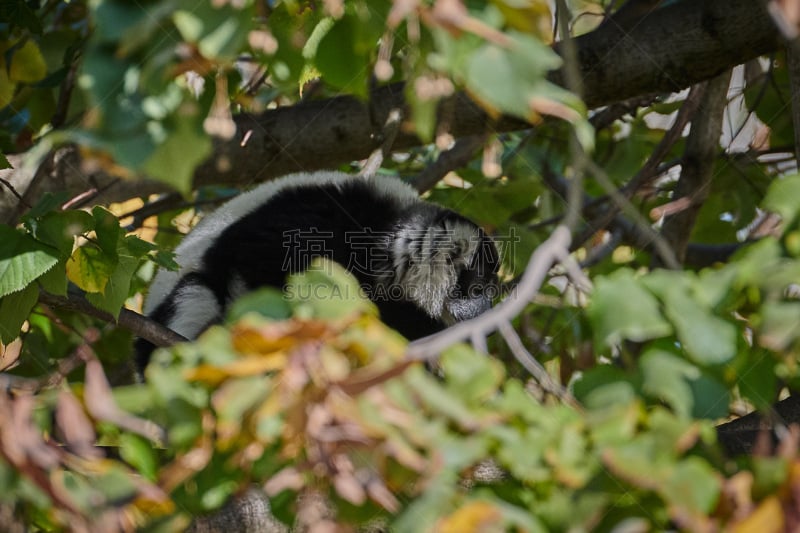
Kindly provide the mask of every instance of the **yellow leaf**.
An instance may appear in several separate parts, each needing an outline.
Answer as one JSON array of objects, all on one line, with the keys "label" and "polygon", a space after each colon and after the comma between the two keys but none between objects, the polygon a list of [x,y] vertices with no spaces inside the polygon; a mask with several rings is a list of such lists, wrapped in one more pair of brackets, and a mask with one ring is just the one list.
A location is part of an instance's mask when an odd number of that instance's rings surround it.
[{"label": "yellow leaf", "polygon": [[756,510],[745,519],[731,529],[732,533],[748,533],[752,532],[765,533],[779,533],[784,531],[784,515],[778,498],[774,496],[770,496],[761,503]]},{"label": "yellow leaf", "polygon": [[243,357],[223,366],[217,366],[205,364],[189,369],[185,373],[185,379],[192,381],[199,381],[214,385],[229,377],[243,377],[257,375],[281,369],[285,367],[287,360],[286,354],[282,352],[274,352],[267,357],[253,356]]},{"label": "yellow leaf", "polygon": [[68,279],[80,288],[87,292],[103,292],[115,267],[115,261],[104,254],[100,249],[87,245],[75,249],[66,266],[66,271]]},{"label": "yellow leaf", "polygon": [[37,45],[34,41],[28,40],[22,47],[14,51],[11,59],[11,63],[9,71],[11,80],[17,82],[26,82],[30,83],[38,81],[44,78],[47,73],[47,67],[44,59]]},{"label": "yellow leaf", "polygon": [[4,67],[3,69],[0,63],[0,109],[11,103],[14,95],[16,84],[10,80]]},{"label": "yellow leaf", "polygon": [[477,500],[468,503],[447,517],[440,521],[436,530],[441,533],[487,533],[497,531],[504,531],[500,510],[495,506],[487,502]]}]

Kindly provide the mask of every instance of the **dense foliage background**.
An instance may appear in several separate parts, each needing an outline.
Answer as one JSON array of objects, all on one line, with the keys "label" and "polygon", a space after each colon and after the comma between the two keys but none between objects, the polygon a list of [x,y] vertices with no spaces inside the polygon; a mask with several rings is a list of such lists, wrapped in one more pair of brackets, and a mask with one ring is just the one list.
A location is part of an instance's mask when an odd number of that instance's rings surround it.
[{"label": "dense foliage background", "polygon": [[[282,530],[284,524],[315,532],[387,527],[393,531],[506,531],[794,530],[800,521],[800,468],[794,399],[800,342],[800,177],[797,172],[800,77],[796,2],[559,0],[262,2],[249,0],[87,1],[29,0],[0,3],[0,271],[0,521],[8,530],[163,531]],[[406,178],[429,200],[452,208],[480,223],[501,246],[506,299],[492,316],[412,346],[383,325],[370,302],[354,298],[354,280],[332,264],[289,279],[290,289],[314,285],[330,297],[312,301],[265,289],[239,300],[224,325],[213,327],[196,342],[159,350],[143,384],[133,382],[130,360],[134,334],[169,347],[176,339],[137,313],[156,267],[175,268],[170,250],[204,213],[245,187],[293,170],[334,168]],[[429,373],[418,359],[438,363],[439,372]],[[770,414],[760,419],[738,417],[755,410]]]}]

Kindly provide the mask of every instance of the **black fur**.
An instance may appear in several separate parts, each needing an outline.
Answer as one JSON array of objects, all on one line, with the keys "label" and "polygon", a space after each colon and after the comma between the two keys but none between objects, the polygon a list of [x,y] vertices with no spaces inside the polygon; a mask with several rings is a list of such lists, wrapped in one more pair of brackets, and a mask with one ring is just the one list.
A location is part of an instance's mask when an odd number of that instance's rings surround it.
[{"label": "black fur", "polygon": [[[448,289],[448,301],[455,301],[449,321],[471,318],[487,307],[486,289],[494,284],[498,261],[497,251],[489,238],[470,221],[453,212],[417,199],[400,199],[377,188],[373,183],[356,177],[333,183],[307,184],[286,187],[266,199],[262,204],[229,225],[210,243],[202,257],[202,266],[195,271],[184,274],[169,294],[149,315],[157,321],[168,326],[173,322],[180,303],[180,291],[192,286],[204,286],[210,290],[219,309],[216,320],[220,320],[226,306],[236,294],[231,294],[233,279],[246,291],[265,286],[282,287],[288,274],[303,271],[314,258],[324,256],[348,268],[377,305],[384,321],[408,338],[414,339],[442,330],[449,317],[435,316],[409,298],[396,299],[383,290],[388,283],[398,283],[395,273],[400,267],[407,269],[417,260],[431,260],[447,243],[433,247],[426,258],[422,258],[422,245],[412,239],[406,245],[418,251],[397,253],[396,236],[400,228],[418,228],[421,237],[428,228],[446,228],[456,224],[470,226],[479,242],[470,263],[462,267],[456,283]],[[141,372],[148,362],[154,346],[141,339],[137,344],[137,366]],[[446,261],[458,260],[456,249]]]}]

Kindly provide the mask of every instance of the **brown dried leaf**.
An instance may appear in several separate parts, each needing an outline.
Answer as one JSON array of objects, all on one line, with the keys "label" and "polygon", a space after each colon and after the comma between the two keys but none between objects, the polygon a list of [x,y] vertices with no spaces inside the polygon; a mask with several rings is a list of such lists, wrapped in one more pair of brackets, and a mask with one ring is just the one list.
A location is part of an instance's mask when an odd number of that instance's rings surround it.
[{"label": "brown dried leaf", "polygon": [[283,469],[269,479],[263,487],[265,492],[270,496],[274,496],[285,490],[298,491],[302,489],[305,483],[303,477],[295,468],[290,466]]},{"label": "brown dried leaf", "polygon": [[367,495],[363,486],[353,474],[348,472],[339,472],[334,476],[333,483],[335,488],[340,497],[349,502],[357,506],[362,505],[366,499]]},{"label": "brown dried leaf", "polygon": [[103,456],[95,446],[96,434],[92,423],[86,415],[82,406],[76,397],[68,390],[62,390],[59,394],[55,414],[55,423],[65,444],[77,455],[87,458],[98,458]]},{"label": "brown dried leaf", "polygon": [[378,479],[374,477],[367,485],[367,493],[371,499],[388,511],[394,513],[398,511],[400,507],[400,503],[387,487]]},{"label": "brown dried leaf", "polygon": [[20,355],[22,347],[22,342],[21,338],[17,338],[7,345],[0,343],[0,371],[5,371],[16,365]]},{"label": "brown dried leaf", "polygon": [[[34,424],[32,415],[35,405],[35,399],[31,396],[20,396],[10,403],[12,416],[10,428],[2,433],[2,440],[3,450],[11,460],[18,462],[17,466],[22,465],[29,460],[42,469],[47,470],[54,468],[61,462],[58,452],[45,443],[38,428]],[[14,452],[14,459],[10,456]]]},{"label": "brown dried leaf", "polygon": [[118,408],[114,399],[111,388],[100,362],[96,359],[92,358],[86,362],[85,375],[84,400],[88,411],[95,418],[100,420],[109,421],[115,418],[118,412]]}]

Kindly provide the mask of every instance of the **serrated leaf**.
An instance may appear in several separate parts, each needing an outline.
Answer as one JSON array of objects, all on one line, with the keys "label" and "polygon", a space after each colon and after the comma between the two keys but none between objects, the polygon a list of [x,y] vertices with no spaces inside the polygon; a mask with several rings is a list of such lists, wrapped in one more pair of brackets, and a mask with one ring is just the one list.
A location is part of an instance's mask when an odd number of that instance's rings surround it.
[{"label": "serrated leaf", "polygon": [[27,286],[34,280],[52,268],[58,261],[58,252],[54,249],[39,242],[27,235],[5,225],[0,225],[0,297],[20,290]]},{"label": "serrated leaf", "polygon": [[131,280],[139,264],[138,260],[132,257],[120,254],[112,272],[109,276],[106,284],[102,292],[88,292],[86,296],[88,301],[95,306],[112,314],[116,320],[125,301],[129,295]]},{"label": "serrated leaf", "polygon": [[87,212],[76,210],[59,212],[49,212],[38,218],[28,219],[27,224],[31,229],[34,236],[39,240],[57,248],[61,253],[63,257],[68,257],[73,249],[75,236],[85,233],[95,226],[91,216]]},{"label": "serrated leaf", "polygon": [[42,275],[36,280],[43,290],[51,294],[63,296],[67,296],[68,281],[65,269],[68,258],[63,258],[52,268]]},{"label": "serrated leaf", "polygon": [[158,247],[154,244],[144,240],[134,235],[126,235],[122,242],[122,247],[134,257],[139,258],[144,257],[154,251],[158,251]]},{"label": "serrated leaf", "polygon": [[92,245],[86,245],[75,249],[66,265],[66,272],[69,280],[88,293],[98,293],[104,291],[107,284],[116,267],[118,260],[108,256]]},{"label": "serrated leaf", "polygon": [[42,195],[28,212],[24,215],[23,219],[27,224],[27,220],[41,217],[52,211],[59,210],[61,205],[69,199],[69,194],[65,191],[60,191],[55,193],[47,192]]},{"label": "serrated leaf", "polygon": [[21,328],[37,301],[39,292],[35,285],[28,285],[24,289],[5,296],[0,300],[0,342],[7,344],[19,336]]},{"label": "serrated leaf", "polygon": [[594,326],[596,338],[606,344],[613,345],[625,340],[643,341],[668,335],[672,332],[672,327],[661,315],[658,302],[652,294],[643,288],[629,269],[621,269],[607,277],[601,277],[597,281],[588,312]]}]

